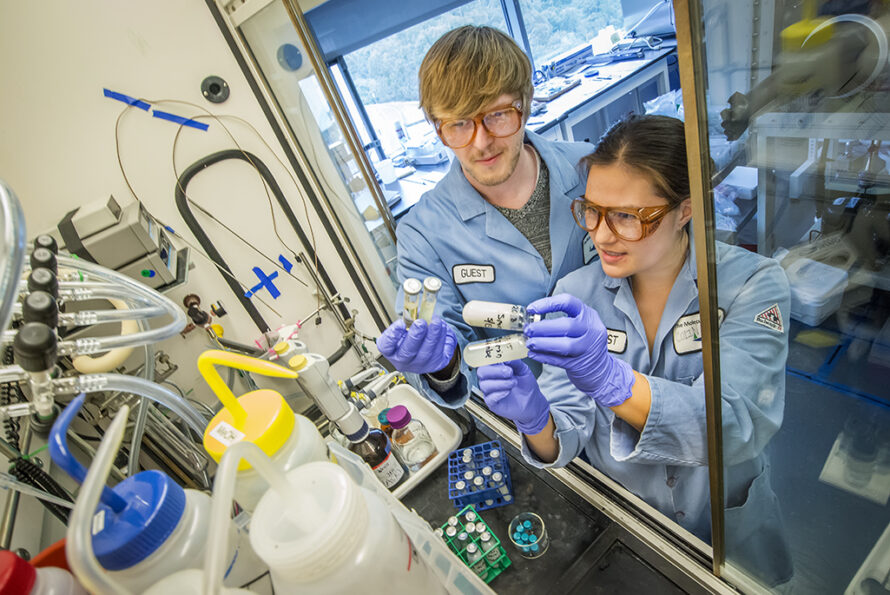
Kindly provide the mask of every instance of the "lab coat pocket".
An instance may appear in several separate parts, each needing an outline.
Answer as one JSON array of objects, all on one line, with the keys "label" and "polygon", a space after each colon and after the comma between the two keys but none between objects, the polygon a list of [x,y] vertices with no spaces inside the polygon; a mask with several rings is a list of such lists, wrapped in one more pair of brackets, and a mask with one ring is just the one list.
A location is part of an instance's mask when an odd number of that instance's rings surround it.
[{"label": "lab coat pocket", "polygon": [[769,586],[775,586],[788,581],[793,574],[793,564],[778,500],[772,489],[769,474],[770,468],[769,464],[764,464],[763,469],[750,484],[745,502],[740,506],[726,508],[725,513],[725,525],[726,559]]}]

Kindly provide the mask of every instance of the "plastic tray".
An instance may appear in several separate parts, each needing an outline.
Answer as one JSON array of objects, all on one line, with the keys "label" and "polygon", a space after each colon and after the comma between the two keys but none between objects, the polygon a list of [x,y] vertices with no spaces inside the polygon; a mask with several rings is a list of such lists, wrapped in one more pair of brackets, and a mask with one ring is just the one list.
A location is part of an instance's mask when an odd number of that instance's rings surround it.
[{"label": "plastic tray", "polygon": [[[449,497],[457,508],[462,508],[470,504],[474,504],[476,510],[485,510],[496,507],[511,504],[513,500],[513,493],[509,467],[505,453],[499,441],[495,440],[459,450],[451,452],[448,458],[448,483]],[[463,480],[465,471],[471,471],[476,475],[480,475],[485,466],[491,467],[492,473],[499,472],[503,475],[503,480],[496,484],[487,476],[483,489],[471,490],[468,485],[464,490],[458,490],[456,486],[457,482]],[[472,462],[468,465],[463,462],[463,452],[469,450],[473,453]],[[489,456],[492,449],[497,449],[499,453],[498,459],[493,459]]]},{"label": "plastic tray", "polygon": [[459,427],[435,406],[421,395],[411,385],[404,384],[393,387],[386,393],[389,403],[389,407],[400,405],[406,406],[413,418],[422,422],[428,431],[438,451],[437,455],[419,470],[410,475],[407,481],[397,487],[393,492],[395,497],[400,498],[409,492],[448,458],[450,452],[458,446],[462,437],[462,433]]},{"label": "plastic tray", "polygon": [[494,595],[494,591],[459,558],[440,537],[436,536],[429,524],[415,512],[406,508],[376,477],[370,467],[358,456],[336,443],[330,443],[330,450],[337,464],[344,468],[361,487],[371,490],[386,502],[398,522],[415,546],[420,556],[433,570],[449,593],[453,595]]}]

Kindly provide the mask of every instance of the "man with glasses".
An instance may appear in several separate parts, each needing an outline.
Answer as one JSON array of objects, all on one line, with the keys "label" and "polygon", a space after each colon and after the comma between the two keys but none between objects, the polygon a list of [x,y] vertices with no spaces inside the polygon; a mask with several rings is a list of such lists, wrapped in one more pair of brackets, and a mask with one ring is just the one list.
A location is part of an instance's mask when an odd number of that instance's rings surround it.
[{"label": "man with glasses", "polygon": [[[583,194],[587,171],[578,161],[593,150],[591,144],[551,142],[525,129],[533,92],[530,61],[510,37],[491,27],[467,26],[448,32],[434,44],[424,58],[419,74],[420,105],[444,143],[456,156],[447,175],[404,217],[397,228],[398,279],[436,277],[442,281],[432,324],[421,320],[407,327],[401,319],[392,324],[377,341],[380,352],[431,400],[450,407],[462,406],[475,382],[474,372],[461,361],[461,350],[469,341],[491,337],[501,333],[470,327],[461,318],[463,304],[473,299],[525,305],[551,293],[558,279],[592,260],[597,254],[588,236],[572,222],[571,201]],[[402,309],[403,293],[400,288],[396,311]]]}]

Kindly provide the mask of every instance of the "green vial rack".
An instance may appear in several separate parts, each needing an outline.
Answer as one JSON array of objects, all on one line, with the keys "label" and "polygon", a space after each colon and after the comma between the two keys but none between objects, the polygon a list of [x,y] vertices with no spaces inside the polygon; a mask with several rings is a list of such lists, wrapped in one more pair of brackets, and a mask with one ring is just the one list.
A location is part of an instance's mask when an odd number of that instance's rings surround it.
[{"label": "green vial rack", "polygon": [[[456,533],[454,537],[449,537],[446,532],[449,525],[447,521],[440,527],[443,532],[442,538],[453,552],[485,582],[489,583],[512,564],[499,539],[475,509],[473,505],[467,505],[455,515],[458,520],[457,526],[455,524]],[[472,566],[467,562],[466,546],[473,542],[482,553],[482,558]],[[477,530],[480,523],[485,526],[485,531],[490,535],[492,544],[483,552],[481,537],[482,533]],[[472,521],[476,527],[471,536],[467,531],[467,512],[474,512],[476,521]],[[462,543],[457,539],[461,532],[468,533],[466,541]],[[496,558],[492,552],[496,551],[498,554]],[[484,570],[481,569],[484,563]]]}]

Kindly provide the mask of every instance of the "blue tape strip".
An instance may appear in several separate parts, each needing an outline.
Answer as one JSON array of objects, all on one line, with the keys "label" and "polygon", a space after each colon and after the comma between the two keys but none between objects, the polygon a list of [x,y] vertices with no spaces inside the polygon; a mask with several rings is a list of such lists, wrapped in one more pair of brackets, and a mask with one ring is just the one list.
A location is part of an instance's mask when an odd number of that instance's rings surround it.
[{"label": "blue tape strip", "polygon": [[288,261],[283,255],[279,255],[278,258],[279,261],[282,265],[286,272],[290,273],[293,267],[293,264]]},{"label": "blue tape strip", "polygon": [[149,110],[150,104],[146,102],[129,96],[122,93],[115,92],[103,87],[104,96],[110,98],[120,101],[147,111]]},{"label": "blue tape strip", "polygon": [[209,128],[208,124],[186,118],[170,113],[155,109],[152,109],[153,118],[154,117],[170,121],[175,123],[205,131]]},{"label": "blue tape strip", "polygon": [[277,271],[273,271],[271,275],[267,275],[258,267],[253,267],[252,269],[259,279],[259,283],[250,289],[254,293],[265,287],[269,292],[273,299],[277,299],[281,294],[272,282],[278,275]]}]

